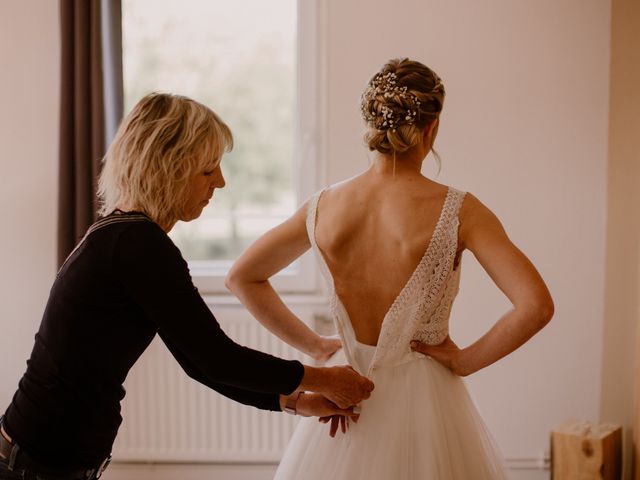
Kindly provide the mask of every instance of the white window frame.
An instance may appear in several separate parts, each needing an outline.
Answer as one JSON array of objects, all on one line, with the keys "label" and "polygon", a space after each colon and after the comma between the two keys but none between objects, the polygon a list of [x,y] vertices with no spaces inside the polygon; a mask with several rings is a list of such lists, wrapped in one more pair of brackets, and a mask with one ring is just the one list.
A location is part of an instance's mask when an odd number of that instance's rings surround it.
[{"label": "white window frame", "polygon": [[[325,181],[320,160],[322,121],[324,117],[324,109],[321,100],[322,71],[321,66],[321,25],[324,11],[321,0],[297,0],[297,14],[296,117],[294,139],[294,170],[293,178],[298,206],[311,196]],[[275,289],[282,293],[296,293],[305,294],[318,292],[319,282],[316,264],[311,252],[307,252],[296,261],[297,268],[286,268],[269,280]],[[224,284],[224,278],[233,261],[212,263],[205,261],[190,261],[189,266],[194,283],[201,293],[206,294],[228,293]]]}]

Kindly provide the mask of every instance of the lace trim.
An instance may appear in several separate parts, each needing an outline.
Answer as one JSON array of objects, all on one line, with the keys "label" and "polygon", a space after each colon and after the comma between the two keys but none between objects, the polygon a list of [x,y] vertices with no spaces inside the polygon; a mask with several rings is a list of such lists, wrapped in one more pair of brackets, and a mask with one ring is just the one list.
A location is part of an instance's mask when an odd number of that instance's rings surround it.
[{"label": "lace trim", "polygon": [[439,244],[443,235],[443,228],[447,218],[448,213],[451,209],[451,201],[453,193],[453,189],[449,188],[439,217],[427,247],[420,261],[416,267],[412,275],[394,301],[386,314],[387,318],[392,317],[401,309],[401,305],[405,302],[407,298],[413,296],[416,284],[420,278],[424,277],[424,271],[431,262],[430,260],[434,257],[433,251]]},{"label": "lace trim", "polygon": [[392,354],[402,355],[410,352],[409,343],[414,337],[430,344],[437,344],[444,340],[448,332],[448,322],[451,306],[459,288],[459,278],[460,268],[453,269],[458,243],[459,211],[466,193],[450,187],[440,217],[429,246],[411,278],[392,306],[383,325],[378,343],[379,353],[372,363],[376,365]]},{"label": "lace trim", "polygon": [[[452,304],[459,290],[460,267],[453,269],[458,247],[459,211],[466,193],[449,187],[441,213],[424,255],[411,276],[389,309],[383,322],[377,348],[369,369],[410,352],[409,342],[416,337],[428,344],[436,344],[442,342],[448,333],[448,322]],[[310,242],[318,263],[321,273],[327,282],[329,290],[330,310],[341,337],[348,361],[354,366],[353,353],[355,338],[347,313],[336,294],[334,281],[329,268],[316,242],[315,233],[318,205],[323,189],[310,198],[307,209],[306,226]]]}]

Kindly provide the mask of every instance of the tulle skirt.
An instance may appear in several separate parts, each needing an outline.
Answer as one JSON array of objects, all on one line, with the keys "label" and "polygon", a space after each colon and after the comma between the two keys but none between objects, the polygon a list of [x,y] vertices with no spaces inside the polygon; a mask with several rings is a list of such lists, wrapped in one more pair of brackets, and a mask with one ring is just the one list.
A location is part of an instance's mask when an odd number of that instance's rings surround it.
[{"label": "tulle skirt", "polygon": [[[396,366],[375,368],[371,376],[376,386],[370,398],[362,403],[359,421],[350,423],[347,433],[338,432],[335,438],[329,437],[329,425],[320,423],[315,417],[301,419],[281,461],[275,476],[275,480],[415,480],[495,480],[506,479],[501,455],[478,413],[462,379],[434,360],[416,354],[414,360]],[[358,343],[355,356],[359,364],[368,364],[375,348]]]}]

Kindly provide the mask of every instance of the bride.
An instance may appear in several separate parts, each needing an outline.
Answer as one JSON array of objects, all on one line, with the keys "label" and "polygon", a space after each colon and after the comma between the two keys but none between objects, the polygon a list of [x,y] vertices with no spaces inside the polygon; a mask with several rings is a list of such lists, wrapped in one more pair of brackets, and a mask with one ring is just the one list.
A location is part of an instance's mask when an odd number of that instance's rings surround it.
[{"label": "bride", "polygon": [[[417,61],[402,59],[390,61],[371,79],[362,96],[362,114],[367,126],[366,142],[375,155],[369,168],[359,175],[317,192],[289,219],[264,235],[244,252],[227,276],[227,285],[263,325],[286,342],[321,362],[333,356],[332,361],[342,359],[377,385],[370,398],[360,404],[357,424],[345,417],[331,419],[330,436],[323,425],[308,418],[301,420],[280,464],[275,479],[370,479],[494,480],[506,478],[500,455],[461,379],[489,365],[518,348],[549,322],[554,306],[544,282],[530,261],[509,239],[497,217],[474,196],[424,177],[420,169],[436,138],[444,97],[444,85],[433,71]],[[459,348],[448,335],[449,314],[459,286],[461,254],[469,249],[513,305],[484,336],[465,348]],[[328,284],[331,312],[341,340],[318,336],[288,309],[267,280],[311,247]],[[345,434],[333,438],[339,425]],[[295,412],[294,402],[287,409]]]}]

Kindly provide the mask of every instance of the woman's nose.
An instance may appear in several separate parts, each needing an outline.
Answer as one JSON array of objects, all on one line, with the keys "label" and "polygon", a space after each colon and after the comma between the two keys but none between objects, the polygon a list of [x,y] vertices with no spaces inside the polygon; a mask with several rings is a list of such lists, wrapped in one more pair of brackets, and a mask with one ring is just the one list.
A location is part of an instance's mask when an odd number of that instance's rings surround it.
[{"label": "woman's nose", "polygon": [[223,175],[221,171],[220,174],[216,176],[214,186],[217,188],[223,188],[226,184],[226,183]]}]

